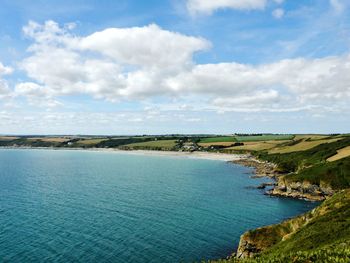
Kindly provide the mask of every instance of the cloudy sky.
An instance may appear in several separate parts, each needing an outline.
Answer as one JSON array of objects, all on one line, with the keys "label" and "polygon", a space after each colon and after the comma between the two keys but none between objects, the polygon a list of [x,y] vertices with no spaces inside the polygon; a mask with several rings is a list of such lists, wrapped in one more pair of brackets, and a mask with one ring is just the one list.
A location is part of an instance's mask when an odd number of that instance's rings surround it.
[{"label": "cloudy sky", "polygon": [[35,1],[17,0],[0,0],[0,134],[143,134],[264,132],[287,133],[334,133],[350,131],[350,2],[346,0],[123,0],[116,1],[102,0],[39,0]]}]

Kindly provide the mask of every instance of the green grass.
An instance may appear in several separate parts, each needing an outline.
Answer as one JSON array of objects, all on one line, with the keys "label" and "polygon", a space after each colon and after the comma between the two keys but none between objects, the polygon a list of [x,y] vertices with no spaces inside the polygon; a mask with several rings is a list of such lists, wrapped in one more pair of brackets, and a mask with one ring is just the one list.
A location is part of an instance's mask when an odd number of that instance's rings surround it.
[{"label": "green grass", "polygon": [[129,147],[135,149],[143,149],[154,148],[163,148],[168,149],[172,148],[176,146],[176,140],[160,140],[158,141],[150,141],[146,142],[136,143],[126,145],[124,146]]},{"label": "green grass", "polygon": [[281,140],[291,140],[296,136],[292,135],[262,135],[260,136],[236,136],[235,139],[239,142],[245,142],[260,141],[264,141]]},{"label": "green grass", "polygon": [[219,262],[244,262],[248,263],[267,262],[350,262],[350,189],[339,192],[325,201],[318,207],[312,211],[293,219],[288,220],[280,224],[261,228],[253,231],[247,232],[253,240],[257,238],[266,242],[266,247],[264,251],[254,259],[238,260],[234,258],[227,260],[216,261]]},{"label": "green grass", "polygon": [[223,137],[223,136],[221,137],[220,136],[216,137],[204,138],[200,140],[200,143],[208,143],[225,142],[237,142],[234,136],[229,136]]},{"label": "green grass", "polygon": [[285,173],[293,172],[297,172],[307,167],[313,166],[318,164],[325,163],[328,158],[336,154],[338,150],[345,147],[350,145],[350,138],[346,137],[337,141],[329,143],[326,142],[315,147],[304,151],[293,152],[287,153],[280,153],[270,154],[267,152],[262,152],[256,153],[257,157],[264,160],[270,161],[277,164],[282,172],[287,172]]}]

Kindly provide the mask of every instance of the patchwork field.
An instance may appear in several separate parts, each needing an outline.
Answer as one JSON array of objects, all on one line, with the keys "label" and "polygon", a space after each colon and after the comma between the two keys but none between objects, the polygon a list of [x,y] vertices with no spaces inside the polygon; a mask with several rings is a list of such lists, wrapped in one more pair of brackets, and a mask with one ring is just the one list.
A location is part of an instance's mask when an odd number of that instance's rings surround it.
[{"label": "patchwork field", "polygon": [[171,148],[175,146],[176,144],[176,140],[160,140],[156,141],[150,141],[138,143],[135,143],[124,145],[131,148],[153,148],[151,147],[160,148]]},{"label": "patchwork field", "polygon": [[202,147],[218,146],[223,146],[228,147],[235,143],[236,142],[211,142],[203,143],[201,142],[197,144]]},{"label": "patchwork field", "polygon": [[337,154],[332,156],[333,157],[328,158],[327,161],[330,162],[336,161],[350,156],[350,146],[343,148],[337,151]]},{"label": "patchwork field", "polygon": [[91,145],[100,143],[100,142],[108,140],[109,139],[104,139],[101,138],[97,139],[88,139],[80,140],[77,142],[78,144],[87,145]]},{"label": "patchwork field", "polygon": [[231,136],[226,136],[228,137],[218,137],[204,138],[200,140],[200,143],[204,143],[208,144],[213,145],[212,143],[221,143],[225,142],[225,143],[229,142],[232,143],[236,142],[236,141],[235,137]]},{"label": "patchwork field", "polygon": [[246,151],[256,151],[269,150],[285,142],[277,141],[257,141],[255,142],[245,142],[244,145],[240,146],[236,146],[227,148],[225,148],[229,150]]},{"label": "patchwork field", "polygon": [[277,140],[275,141],[282,140],[290,140],[294,138],[294,135],[263,135],[261,136],[236,136],[235,138],[237,142],[244,142],[261,141],[266,141]]},{"label": "patchwork field", "polygon": [[19,138],[20,137],[6,136],[0,136],[0,140],[4,140],[5,141],[10,140],[8,141],[12,140],[15,140]]},{"label": "patchwork field", "polygon": [[273,149],[269,151],[270,154],[279,153],[286,153],[302,151],[308,150],[313,148],[319,145],[326,143],[331,143],[340,140],[340,138],[334,138],[332,139],[312,140],[309,141],[303,140],[298,143],[297,143],[294,145],[278,147]]},{"label": "patchwork field", "polygon": [[34,137],[32,138],[28,138],[28,140],[36,141],[40,141],[39,140],[43,142],[59,142],[57,143],[65,142],[70,140],[70,138],[58,137]]}]

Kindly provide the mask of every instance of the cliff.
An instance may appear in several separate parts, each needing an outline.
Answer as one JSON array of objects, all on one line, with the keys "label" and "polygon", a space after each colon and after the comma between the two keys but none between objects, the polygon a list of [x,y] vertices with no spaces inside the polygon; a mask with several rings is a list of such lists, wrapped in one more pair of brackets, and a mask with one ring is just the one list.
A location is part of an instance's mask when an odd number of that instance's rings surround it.
[{"label": "cliff", "polygon": [[236,256],[239,259],[257,257],[261,259],[266,259],[278,255],[286,255],[297,252],[310,252],[331,247],[342,247],[349,248],[350,240],[350,189],[340,191],[324,201],[321,205],[309,212],[300,216],[285,221],[279,224],[263,227],[253,230],[247,232],[242,235],[240,241]]}]

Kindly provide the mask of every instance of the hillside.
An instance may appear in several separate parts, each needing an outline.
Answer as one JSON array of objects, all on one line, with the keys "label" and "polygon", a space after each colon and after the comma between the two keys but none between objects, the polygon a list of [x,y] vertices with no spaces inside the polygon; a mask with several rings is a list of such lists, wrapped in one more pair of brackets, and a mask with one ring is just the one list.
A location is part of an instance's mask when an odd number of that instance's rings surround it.
[{"label": "hillside", "polygon": [[[238,249],[237,256],[227,260],[215,261],[218,262],[245,262],[249,263],[262,262],[350,262],[350,188],[339,192],[325,201],[318,207],[307,213],[297,217],[275,225],[260,228],[246,232],[241,237],[240,244]],[[239,258],[245,258],[240,260]]]}]

